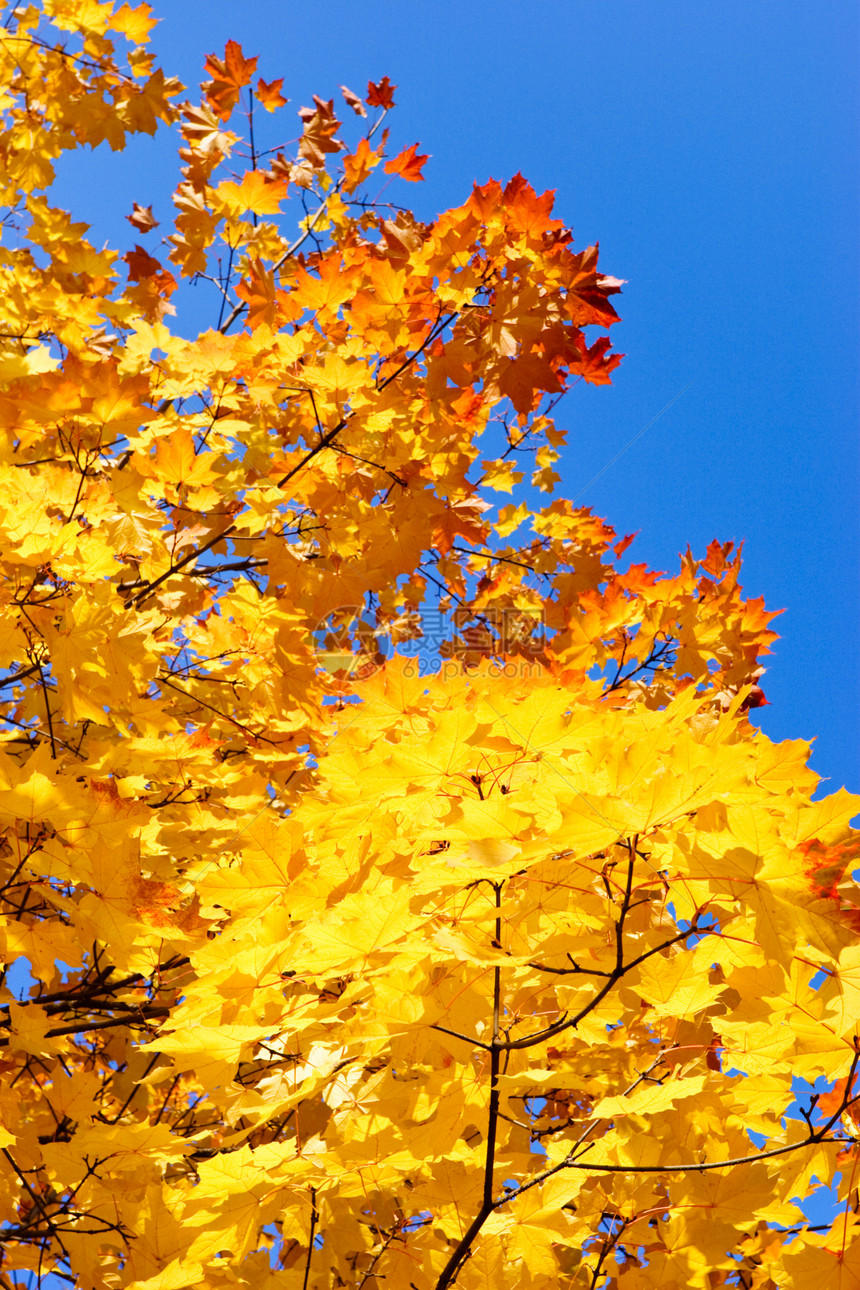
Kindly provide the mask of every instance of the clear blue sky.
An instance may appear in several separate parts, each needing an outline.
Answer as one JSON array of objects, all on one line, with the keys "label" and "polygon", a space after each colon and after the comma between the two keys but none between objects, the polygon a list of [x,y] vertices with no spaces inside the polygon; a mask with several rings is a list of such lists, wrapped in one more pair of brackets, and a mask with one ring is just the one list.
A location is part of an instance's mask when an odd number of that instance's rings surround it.
[{"label": "clear blue sky", "polygon": [[[626,280],[614,345],[627,353],[610,389],[577,387],[558,411],[570,431],[563,487],[573,497],[689,382],[693,383],[661,418],[579,498],[623,532],[640,531],[630,557],[672,571],[687,543],[699,554],[713,537],[745,541],[745,592],[786,611],[775,625],[782,635],[763,683],[770,705],[754,715],[772,739],[818,736],[812,765],[836,787],[860,788],[860,570],[858,416],[858,6],[854,0],[724,0],[707,6],[683,0],[547,0],[540,6],[505,0],[325,0],[315,5],[280,5],[271,0],[162,0],[153,44],[165,67],[194,87],[201,80],[203,56],[237,39],[267,80],[284,75],[284,90],[297,110],[314,92],[325,98],[387,75],[398,85],[392,143],[419,142],[432,156],[422,185],[410,185],[405,196],[425,219],[466,198],[473,182],[523,173],[537,189],[557,189],[557,214],[572,225],[579,247],[599,239],[603,270]],[[169,148],[142,139],[116,157],[75,153],[63,167],[58,199],[93,224],[94,236],[127,246],[135,237],[123,219],[133,197],[168,222],[176,169]],[[210,325],[213,314],[203,285],[200,326]]]}]

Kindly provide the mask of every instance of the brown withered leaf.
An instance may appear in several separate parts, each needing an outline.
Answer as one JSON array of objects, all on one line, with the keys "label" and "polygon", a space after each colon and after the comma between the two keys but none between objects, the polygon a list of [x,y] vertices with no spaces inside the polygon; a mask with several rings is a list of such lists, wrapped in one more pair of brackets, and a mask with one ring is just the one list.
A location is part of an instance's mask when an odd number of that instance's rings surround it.
[{"label": "brown withered leaf", "polygon": [[149,231],[153,228],[158,227],[158,222],[153,215],[151,206],[141,206],[137,202],[133,202],[133,210],[132,214],[125,217],[132,225],[137,230],[144,233]]},{"label": "brown withered leaf", "polygon": [[428,233],[427,226],[419,223],[407,212],[399,212],[396,221],[386,220],[381,222],[380,227],[384,240],[387,254],[393,260],[408,260],[410,254],[419,249]]},{"label": "brown withered leaf", "polygon": [[360,97],[353,92],[346,85],[341,85],[340,88],[344,99],[348,106],[360,117],[366,117],[367,113]]},{"label": "brown withered leaf", "polygon": [[345,145],[335,135],[341,123],[334,113],[333,100],[324,101],[314,95],[315,108],[301,107],[298,114],[304,125],[303,135],[299,143],[298,154],[316,168],[322,168],[325,163],[325,155],[341,151]]}]

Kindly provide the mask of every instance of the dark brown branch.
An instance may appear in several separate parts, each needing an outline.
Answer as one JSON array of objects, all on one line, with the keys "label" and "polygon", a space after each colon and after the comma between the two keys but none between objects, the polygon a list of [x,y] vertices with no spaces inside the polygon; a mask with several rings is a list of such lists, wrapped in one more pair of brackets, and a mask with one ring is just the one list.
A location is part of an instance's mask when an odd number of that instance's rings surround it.
[{"label": "dark brown branch", "polygon": [[[126,610],[138,606],[152,594],[157,587],[191,562],[196,560],[220,542],[238,533],[237,524],[231,524],[199,547],[191,550],[182,558],[169,566],[164,572],[147,584],[133,597],[126,602]],[[320,442],[305,455],[299,463],[277,482],[277,487],[282,488],[325,448],[329,446],[355,415],[350,413],[339,421],[335,427],[324,435]],[[453,313],[433,325],[421,346],[403,362],[397,370],[379,384],[378,390],[382,390],[413,363],[435,337],[459,315]],[[231,320],[227,321],[224,330]]]},{"label": "dark brown branch", "polygon": [[[111,964],[99,969],[93,979],[88,979],[90,968],[82,979],[65,990],[42,994],[20,1001],[19,1006],[63,1004],[61,1011],[71,1011],[76,1008],[105,1007],[115,1006],[106,1000],[103,1004],[96,1001],[99,995],[114,994],[118,991],[147,982],[150,978],[141,973],[132,973],[116,981],[108,980],[115,969]],[[187,957],[177,956],[156,968],[159,975],[188,965],[190,961]],[[0,1008],[8,1009],[8,1005],[0,1003]],[[51,1014],[51,1008],[47,1005],[46,1010]]]},{"label": "dark brown branch", "polygon": [[489,1052],[492,1050],[490,1045],[473,1037],[465,1035],[447,1028],[438,1024],[432,1024],[431,1029],[447,1034],[464,1042],[471,1046],[478,1047]]},{"label": "dark brown branch", "polygon": [[318,1212],[316,1204],[316,1189],[312,1186],[310,1190],[312,1208],[308,1250],[303,1281],[303,1290],[307,1290],[309,1282],[310,1270],[311,1262],[314,1246],[316,1227],[318,1220]]},{"label": "dark brown branch", "polygon": [[162,574],[145,585],[137,594],[126,602],[127,609],[137,606],[151,595],[156,588],[188,564],[200,557],[220,542],[237,532],[236,524],[230,524],[223,530],[198,547],[191,550],[186,555],[176,562],[171,564]]},{"label": "dark brown branch", "polygon": [[[36,48],[40,48],[49,53],[72,62],[80,63],[89,70],[98,71],[106,71],[105,62],[95,60],[87,56],[71,54],[60,45],[53,46],[37,37],[26,37],[15,34],[10,34],[5,38],[10,41],[17,41]],[[110,70],[112,74],[120,78],[129,85],[136,88],[131,77],[122,72],[113,65]]]},{"label": "dark brown branch", "polygon": [[24,668],[17,672],[9,675],[0,679],[0,688],[10,685],[14,685],[25,678],[41,670],[40,665],[34,663],[28,667]]},{"label": "dark brown branch", "polygon": [[627,674],[622,675],[623,666],[628,646],[630,643],[629,638],[625,640],[615,677],[604,693],[608,695],[631,680],[639,673],[660,664],[663,660],[676,646],[677,642],[670,638],[666,638],[658,648],[656,637],[652,644],[646,659],[632,668]]},{"label": "dark brown branch", "polygon": [[[845,1139],[828,1136],[846,1110],[860,1100],[860,1096],[851,1096],[850,1092],[860,1059],[860,1040],[853,1036],[854,1051],[844,1093],[837,1111],[817,1130],[809,1130],[807,1137],[797,1142],[740,1157],[710,1162],[704,1161],[675,1165],[631,1166],[580,1162],[593,1144],[583,1144],[584,1135],[572,1148],[564,1160],[538,1174],[515,1190],[506,1194],[494,1203],[495,1208],[514,1200],[535,1186],[540,1185],[562,1170],[574,1168],[589,1172],[601,1172],[632,1175],[647,1174],[673,1174],[698,1173],[756,1163],[763,1160],[777,1158],[814,1145],[834,1144],[844,1146]],[[591,1132],[598,1122],[594,1120],[586,1132]],[[640,1082],[644,1075],[640,1075],[630,1091]]]},{"label": "dark brown branch", "polygon": [[246,572],[263,567],[268,564],[268,560],[249,557],[247,560],[239,561],[192,570],[188,576],[195,577],[213,576],[229,572]]},{"label": "dark brown branch", "polygon": [[143,1082],[152,1070],[159,1058],[159,1054],[155,1053],[150,1060],[140,1081],[134,1084],[131,1091],[113,1119],[109,1119],[100,1113],[95,1117],[106,1124],[111,1125],[117,1124],[134,1098],[143,1086]]},{"label": "dark brown branch", "polygon": [[574,1028],[594,1010],[629,969],[623,962],[623,935],[624,923],[629,912],[632,898],[632,885],[635,847],[635,843],[627,843],[630,856],[624,895],[620,912],[615,924],[616,966],[604,985],[590,1001],[571,1018],[565,1014],[554,1024],[537,1033],[518,1040],[507,1040],[503,1046],[506,1050],[525,1049],[554,1037],[566,1029]]},{"label": "dark brown branch", "polygon": [[251,739],[277,747],[277,742],[254,732],[242,723],[236,720],[212,705],[204,701],[197,696],[188,692],[160,673],[158,677],[159,682],[169,687],[198,705],[206,709],[234,726]]},{"label": "dark brown branch", "polygon": [[[271,271],[273,276],[297,252],[313,231],[327,209],[332,196],[339,193],[345,182],[345,174],[324,198],[302,233],[273,265]],[[249,308],[246,301],[236,305],[226,320],[219,324],[218,330],[225,334],[234,321]],[[387,114],[387,110],[384,110],[368,131],[365,137],[369,141],[381,126]]]},{"label": "dark brown branch", "polygon": [[2,1148],[2,1153],[9,1163],[41,1215],[51,1235],[57,1242],[63,1252],[64,1256],[68,1259],[68,1252],[64,1246],[51,1215],[47,1211],[40,1196],[32,1188],[24,1173],[6,1148]]},{"label": "dark brown branch", "polygon": [[605,1261],[617,1244],[619,1239],[629,1224],[631,1220],[627,1219],[621,1219],[619,1228],[608,1240],[603,1243],[596,1265],[593,1271],[589,1290],[595,1290]]},{"label": "dark brown branch", "polygon": [[380,464],[344,448],[339,445],[334,445],[332,450],[386,474],[397,484],[402,488],[406,487],[405,481],[394,472]]},{"label": "dark brown branch", "polygon": [[[426,348],[459,315],[455,312],[443,318],[438,317],[435,323],[430,328],[427,335],[421,345],[404,359],[397,369],[379,383],[376,389],[380,392],[417,361]],[[299,463],[277,482],[277,487],[281,488],[323,450],[329,446],[355,416],[354,411],[345,415],[334,427],[323,435],[318,444],[308,451]]]},{"label": "dark brown branch", "polygon": [[[701,927],[695,921],[691,926],[670,939],[647,951],[625,964],[623,970],[625,974],[651,957],[669,948],[692,935],[702,936],[715,933],[715,929],[709,926]],[[576,974],[618,979],[615,972],[583,968],[574,963],[571,967],[553,967],[534,961],[527,965],[537,970],[559,975]]]},{"label": "dark brown branch", "polygon": [[[381,1241],[380,1248],[372,1258],[370,1264],[363,1273],[361,1281],[358,1285],[357,1290],[362,1290],[369,1280],[373,1277],[378,1264],[393,1242],[400,1234],[401,1227],[400,1220],[396,1220],[394,1224],[385,1234]],[[380,1228],[372,1228],[375,1235],[381,1236]],[[415,1225],[420,1226],[429,1221],[425,1219]]]},{"label": "dark brown branch", "polygon": [[[480,1208],[450,1257],[437,1282],[436,1290],[445,1290],[454,1281],[463,1262],[469,1255],[473,1242],[495,1207],[493,1186],[496,1140],[499,1115],[500,1092],[498,1083],[501,1057],[500,1032],[501,968],[497,965],[493,970],[493,1032],[490,1061],[490,1094],[489,1098],[483,1196]],[[496,915],[494,941],[496,946],[501,945],[501,902],[502,882],[494,886]]]},{"label": "dark brown branch", "polygon": [[456,552],[472,557],[489,560],[500,563],[507,563],[517,567],[522,567],[534,573],[534,566],[528,563],[503,556],[497,553],[465,548],[453,543],[450,549]]},{"label": "dark brown branch", "polygon": [[[99,1021],[84,1020],[61,1027],[51,1028],[44,1033],[46,1038],[77,1034],[83,1034],[96,1030],[111,1028],[117,1026],[130,1026],[134,1024],[150,1025],[155,1018],[170,1015],[171,1008],[160,1005],[143,1005],[137,1009],[138,1017],[131,1017],[126,1015]],[[10,1046],[10,1038],[1,1038],[0,1048]]]},{"label": "dark brown branch", "polygon": [[48,690],[42,666],[38,664],[38,675],[45,703],[48,728],[51,747],[51,753],[52,759],[56,759],[56,743],[53,725],[52,714],[49,699]]}]

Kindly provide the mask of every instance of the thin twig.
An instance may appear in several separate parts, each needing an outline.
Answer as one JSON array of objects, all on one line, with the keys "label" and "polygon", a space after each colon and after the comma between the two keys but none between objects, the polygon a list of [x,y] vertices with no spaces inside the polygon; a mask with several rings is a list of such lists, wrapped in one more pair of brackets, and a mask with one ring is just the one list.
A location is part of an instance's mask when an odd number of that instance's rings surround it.
[{"label": "thin twig", "polygon": [[312,1186],[310,1190],[312,1208],[308,1250],[304,1273],[303,1284],[303,1290],[307,1290],[310,1272],[311,1260],[314,1248],[315,1235],[318,1218],[318,1211],[316,1205],[316,1189]]}]

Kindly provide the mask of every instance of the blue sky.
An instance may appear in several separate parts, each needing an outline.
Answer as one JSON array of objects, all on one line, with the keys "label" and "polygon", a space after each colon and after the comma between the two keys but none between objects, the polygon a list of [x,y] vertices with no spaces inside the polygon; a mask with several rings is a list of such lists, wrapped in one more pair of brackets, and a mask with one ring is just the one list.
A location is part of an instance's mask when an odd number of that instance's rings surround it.
[{"label": "blue sky", "polygon": [[[688,544],[699,554],[714,537],[745,542],[745,592],[785,611],[764,685],[770,704],[754,716],[773,739],[817,736],[812,765],[835,787],[860,788],[860,560],[858,418],[858,45],[860,10],[853,0],[722,0],[715,6],[680,0],[550,0],[538,7],[508,0],[369,0],[281,6],[270,0],[176,0],[153,7],[163,17],[152,42],[166,68],[194,87],[201,80],[203,56],[237,39],[267,81],[279,75],[295,109],[317,95],[338,96],[341,82],[364,94],[367,81],[387,75],[398,86],[391,144],[419,143],[431,156],[423,184],[410,185],[404,196],[425,220],[466,199],[473,182],[523,173],[536,188],[557,190],[556,214],[572,225],[578,247],[600,240],[602,269],[626,280],[613,341],[627,355],[608,389],[577,386],[558,411],[570,434],[562,488],[625,532],[640,531],[629,557],[671,571]],[[177,163],[168,143],[142,139],[116,157],[75,153],[63,165],[56,200],[93,224],[93,235],[126,246],[134,237],[122,218],[136,199],[168,222]],[[674,404],[593,485],[588,483],[682,389]],[[200,291],[200,327],[214,320],[205,283]]]}]

